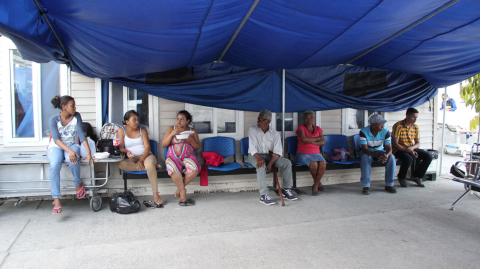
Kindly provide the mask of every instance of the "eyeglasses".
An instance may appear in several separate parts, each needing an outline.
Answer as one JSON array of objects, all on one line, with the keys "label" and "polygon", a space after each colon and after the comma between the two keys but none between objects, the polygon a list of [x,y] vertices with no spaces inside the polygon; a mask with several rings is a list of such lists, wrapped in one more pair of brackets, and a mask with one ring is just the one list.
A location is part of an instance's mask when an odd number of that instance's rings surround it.
[{"label": "eyeglasses", "polygon": [[260,122],[268,121],[268,119],[262,118],[258,118],[256,119]]}]

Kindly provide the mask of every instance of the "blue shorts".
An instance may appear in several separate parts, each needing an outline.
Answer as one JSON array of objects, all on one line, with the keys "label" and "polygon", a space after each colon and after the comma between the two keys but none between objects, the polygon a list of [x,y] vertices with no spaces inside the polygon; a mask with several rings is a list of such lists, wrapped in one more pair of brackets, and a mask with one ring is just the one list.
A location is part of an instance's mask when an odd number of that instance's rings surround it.
[{"label": "blue shorts", "polygon": [[296,157],[297,161],[305,164],[310,165],[310,161],[311,162],[325,161],[325,160],[321,153],[313,154],[306,154],[297,152]]}]

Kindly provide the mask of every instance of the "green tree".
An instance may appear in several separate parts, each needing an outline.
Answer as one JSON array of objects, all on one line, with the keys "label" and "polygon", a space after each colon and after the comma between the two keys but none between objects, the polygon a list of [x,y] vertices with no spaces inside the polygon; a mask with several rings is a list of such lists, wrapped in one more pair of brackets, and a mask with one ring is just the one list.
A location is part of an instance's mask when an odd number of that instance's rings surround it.
[{"label": "green tree", "polygon": [[[469,106],[476,110],[476,114],[480,113],[480,74],[475,75],[475,76],[468,79],[469,83],[463,87],[460,92],[462,98],[465,102],[467,107]],[[470,122],[470,130],[476,130],[478,127],[480,118],[477,114]]]}]

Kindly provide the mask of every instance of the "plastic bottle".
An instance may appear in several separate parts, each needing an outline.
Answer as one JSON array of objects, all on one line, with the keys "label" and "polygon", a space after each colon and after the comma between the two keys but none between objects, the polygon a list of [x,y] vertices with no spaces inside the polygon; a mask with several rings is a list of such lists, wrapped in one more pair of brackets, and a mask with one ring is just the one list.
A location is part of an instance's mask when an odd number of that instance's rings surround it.
[{"label": "plastic bottle", "polygon": [[[95,143],[90,137],[87,137],[87,141],[91,152],[91,155],[93,158],[96,152],[96,148]],[[87,152],[87,151],[82,143],[81,146],[81,150],[80,154],[82,158],[86,156]]]},{"label": "plastic bottle", "polygon": [[114,152],[113,150],[114,156],[120,156],[121,152],[120,153],[119,142],[118,135],[118,131],[119,130],[115,131],[115,138],[113,140],[113,144]]},{"label": "plastic bottle", "polygon": [[347,159],[347,157],[344,150],[343,152],[342,150],[341,155],[341,162],[345,162]]}]

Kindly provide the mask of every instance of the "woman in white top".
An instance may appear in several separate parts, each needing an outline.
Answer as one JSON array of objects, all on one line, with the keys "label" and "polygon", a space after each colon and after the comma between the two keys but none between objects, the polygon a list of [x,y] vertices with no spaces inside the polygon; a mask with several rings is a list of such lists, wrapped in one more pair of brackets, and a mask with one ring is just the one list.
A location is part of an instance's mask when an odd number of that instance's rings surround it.
[{"label": "woman in white top", "polygon": [[150,142],[147,131],[143,128],[139,128],[139,116],[137,112],[133,110],[125,112],[124,119],[124,128],[118,130],[118,138],[120,141],[120,152],[125,153],[128,158],[118,163],[119,168],[126,171],[147,171],[147,175],[152,187],[153,197],[154,195],[154,201],[144,201],[144,205],[151,208],[163,208],[163,202],[158,192],[157,169],[161,167],[157,162],[156,157],[151,152]]}]

